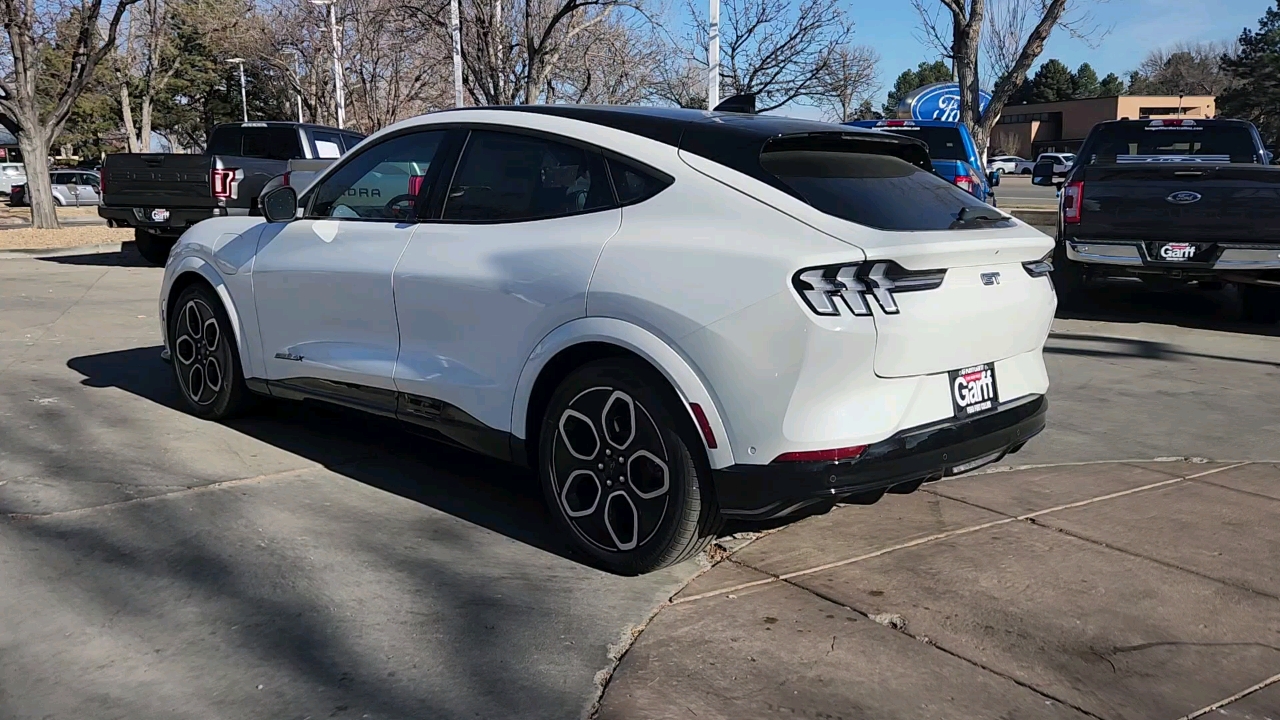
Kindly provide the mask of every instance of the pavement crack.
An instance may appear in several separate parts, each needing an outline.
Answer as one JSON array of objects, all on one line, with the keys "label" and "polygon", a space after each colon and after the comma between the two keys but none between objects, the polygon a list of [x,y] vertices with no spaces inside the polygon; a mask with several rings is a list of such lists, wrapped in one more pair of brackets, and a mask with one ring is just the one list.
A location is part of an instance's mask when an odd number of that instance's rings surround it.
[{"label": "pavement crack", "polygon": [[833,634],[831,641],[830,648],[826,654],[826,655],[830,655],[834,651],[837,638],[837,636]]},{"label": "pavement crack", "polygon": [[1089,651],[1094,655],[1099,658],[1105,661],[1110,666],[1113,673],[1115,675],[1118,671],[1113,661],[1105,655],[1096,651]]}]

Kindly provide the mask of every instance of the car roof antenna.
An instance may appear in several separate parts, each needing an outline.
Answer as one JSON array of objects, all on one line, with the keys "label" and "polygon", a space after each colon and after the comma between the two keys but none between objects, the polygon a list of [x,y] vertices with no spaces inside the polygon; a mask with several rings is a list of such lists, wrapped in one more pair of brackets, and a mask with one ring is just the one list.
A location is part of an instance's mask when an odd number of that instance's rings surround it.
[{"label": "car roof antenna", "polygon": [[725,112],[751,114],[756,114],[756,100],[757,94],[748,92],[735,95],[730,97],[714,107],[713,112]]}]

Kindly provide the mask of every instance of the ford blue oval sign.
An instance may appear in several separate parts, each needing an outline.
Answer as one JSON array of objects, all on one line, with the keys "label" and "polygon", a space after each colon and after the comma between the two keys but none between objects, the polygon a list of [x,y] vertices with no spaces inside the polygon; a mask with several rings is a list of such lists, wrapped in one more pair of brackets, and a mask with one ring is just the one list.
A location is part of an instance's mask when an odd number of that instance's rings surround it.
[{"label": "ford blue oval sign", "polygon": [[[898,107],[899,118],[921,120],[936,120],[948,122],[959,122],[960,118],[959,104],[960,94],[958,82],[929,84],[913,91],[903,98]],[[991,99],[990,92],[979,91],[979,110],[983,112]]]}]

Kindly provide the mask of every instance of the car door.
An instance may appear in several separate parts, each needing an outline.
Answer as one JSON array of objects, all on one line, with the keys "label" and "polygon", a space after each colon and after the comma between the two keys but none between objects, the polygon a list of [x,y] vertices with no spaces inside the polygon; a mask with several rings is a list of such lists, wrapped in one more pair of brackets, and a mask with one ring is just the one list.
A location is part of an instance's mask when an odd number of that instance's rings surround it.
[{"label": "car door", "polygon": [[341,162],[309,191],[300,204],[305,210],[301,219],[268,226],[261,235],[252,271],[255,300],[267,377],[275,388],[291,389],[376,411],[394,412],[394,367],[400,343],[393,298],[392,273],[416,228],[417,197],[429,191],[439,169],[434,162],[441,151],[445,132],[416,130],[390,137]]},{"label": "car door", "polygon": [[90,204],[97,205],[100,201],[99,184],[99,180],[97,175],[90,173],[77,173],[77,181],[76,186],[78,199],[80,204]]},{"label": "car door", "polygon": [[509,430],[515,384],[534,347],[555,327],[585,315],[586,292],[593,269],[606,241],[619,230],[621,218],[600,152],[565,138],[477,128],[470,132],[437,218],[420,225],[394,274],[401,343],[395,378],[397,388],[409,396],[403,417],[432,426],[452,417],[453,429],[468,422],[478,429]]}]

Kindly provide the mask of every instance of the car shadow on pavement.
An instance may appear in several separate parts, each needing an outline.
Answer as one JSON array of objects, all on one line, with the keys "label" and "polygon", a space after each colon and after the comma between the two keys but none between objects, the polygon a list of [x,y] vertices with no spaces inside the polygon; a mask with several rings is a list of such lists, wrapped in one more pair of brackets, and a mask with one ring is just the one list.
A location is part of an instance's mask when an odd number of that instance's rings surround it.
[{"label": "car shadow on pavement", "polygon": [[[530,471],[419,436],[402,423],[325,404],[266,399],[251,415],[224,423],[228,427],[288,452],[304,457],[353,480],[431,507],[549,553],[580,562],[555,530],[544,504],[536,478]],[[91,387],[115,387],[176,410],[183,405],[169,366],[161,360],[159,345],[71,358],[67,366],[85,377],[82,383]],[[349,450],[352,446],[368,450],[353,459]]]},{"label": "car shadow on pavement", "polygon": [[1060,304],[1057,317],[1065,319],[1127,323],[1145,323],[1275,337],[1280,337],[1280,324],[1265,325],[1241,320],[1241,304],[1238,292],[1231,286],[1215,291],[1201,290],[1194,287],[1157,291],[1136,282],[1101,282],[1089,286],[1069,302]]},{"label": "car shadow on pavement", "polygon": [[42,261],[65,265],[120,267],[156,267],[141,256],[135,248],[134,243],[130,241],[122,244],[120,251],[112,252],[90,253],[45,256],[35,258]]}]

